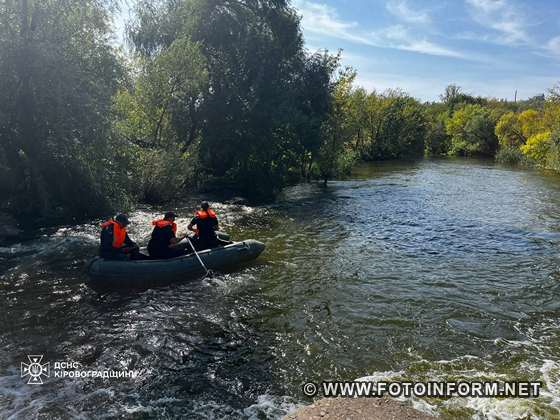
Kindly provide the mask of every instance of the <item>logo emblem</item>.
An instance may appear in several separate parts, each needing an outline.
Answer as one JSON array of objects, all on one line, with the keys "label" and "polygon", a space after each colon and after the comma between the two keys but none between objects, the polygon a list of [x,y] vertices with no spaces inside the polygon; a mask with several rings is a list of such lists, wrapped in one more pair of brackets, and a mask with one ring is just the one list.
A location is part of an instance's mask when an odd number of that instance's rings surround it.
[{"label": "logo emblem", "polygon": [[21,362],[21,377],[23,378],[29,376],[27,384],[43,384],[42,377],[50,377],[50,368],[48,363],[41,364],[42,358],[43,360],[43,355],[28,355],[29,364]]}]

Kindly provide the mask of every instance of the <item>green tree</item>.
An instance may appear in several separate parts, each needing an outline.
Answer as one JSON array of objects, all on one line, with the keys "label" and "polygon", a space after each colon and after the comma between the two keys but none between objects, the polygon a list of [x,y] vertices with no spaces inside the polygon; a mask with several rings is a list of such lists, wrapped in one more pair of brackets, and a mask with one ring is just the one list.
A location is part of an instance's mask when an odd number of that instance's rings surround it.
[{"label": "green tree", "polygon": [[347,171],[352,165],[354,158],[354,154],[350,144],[355,134],[356,127],[352,119],[352,85],[357,73],[351,69],[347,69],[340,74],[335,84],[332,96],[332,105],[329,116],[323,127],[323,141],[318,153],[318,167],[321,179],[326,183],[330,179],[340,175]]},{"label": "green tree", "polygon": [[446,124],[448,117],[447,112],[436,113],[428,111],[427,116],[427,129],[425,141],[425,151],[428,156],[438,156],[445,155],[448,153],[450,146],[450,137],[446,131]]},{"label": "green tree", "polygon": [[366,160],[376,160],[406,158],[422,156],[424,151],[424,142],[427,131],[427,122],[423,107],[418,101],[399,90],[387,92],[383,97],[372,93],[368,99],[368,112],[369,116],[368,127],[369,139],[362,157]]},{"label": "green tree", "polygon": [[495,133],[501,147],[518,147],[526,142],[526,138],[523,134],[523,132],[519,118],[519,115],[512,112],[508,112],[501,117],[496,124]]},{"label": "green tree", "polygon": [[120,90],[115,96],[113,110],[115,135],[129,145],[129,165],[135,182],[129,187],[137,198],[146,202],[161,202],[169,200],[188,188],[193,189],[194,172],[196,168],[196,161],[193,157],[200,139],[199,101],[207,87],[207,76],[204,58],[200,51],[199,46],[186,38],[178,38],[166,49],[156,56],[140,57],[134,69],[136,77],[129,88]]},{"label": "green tree", "polygon": [[493,156],[497,147],[497,139],[495,135],[495,122],[492,118],[490,111],[482,106],[477,104],[467,104],[455,112],[451,118],[446,122],[446,130],[451,139],[451,143],[450,154],[467,156],[474,155],[482,155]]},{"label": "green tree", "polygon": [[[298,16],[287,1],[280,0],[233,2],[226,0],[166,0],[159,3],[143,1],[138,4],[136,21],[132,26],[130,35],[137,52],[144,57],[152,58],[165,53],[177,39],[186,38],[198,45],[205,60],[208,85],[196,103],[195,112],[200,132],[198,145],[199,175],[233,181],[245,194],[254,198],[268,198],[280,189],[295,172],[308,173],[313,160],[317,158],[321,128],[329,110],[329,80],[339,60],[313,54],[310,58],[304,51]],[[186,113],[181,109],[172,109],[171,118],[177,133],[185,132],[178,122]]]},{"label": "green tree", "polygon": [[110,11],[103,2],[92,0],[19,0],[0,2],[0,139],[0,165],[10,182],[0,184],[4,207],[19,217],[87,216],[109,208],[113,202],[125,198],[121,180],[125,172],[119,165],[118,156],[113,152],[109,113],[113,95],[121,79],[122,71],[114,49],[110,44],[109,31]]},{"label": "green tree", "polygon": [[486,105],[488,101],[486,99],[479,97],[475,97],[471,95],[464,93],[460,87],[454,84],[450,84],[445,88],[444,92],[440,97],[441,101],[447,106],[448,110],[448,114],[451,116],[456,109],[462,105],[471,104]]}]

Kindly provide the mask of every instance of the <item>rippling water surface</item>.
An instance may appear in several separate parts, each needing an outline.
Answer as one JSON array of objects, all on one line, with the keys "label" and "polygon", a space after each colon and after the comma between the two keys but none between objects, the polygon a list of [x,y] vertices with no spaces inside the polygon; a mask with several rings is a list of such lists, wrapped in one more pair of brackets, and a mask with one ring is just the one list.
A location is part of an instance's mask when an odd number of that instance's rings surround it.
[{"label": "rippling water surface", "polygon": [[[150,418],[156,416],[278,418],[304,401],[301,383],[328,379],[351,380],[366,376],[396,380],[541,380],[545,386],[539,399],[486,399],[412,400],[414,406],[440,415],[482,418],[560,417],[560,178],[536,172],[512,170],[484,162],[458,160],[361,166],[350,180],[331,182],[327,188],[310,183],[288,189],[276,204],[262,207],[216,204],[223,226],[235,239],[254,238],[266,242],[267,250],[254,264],[235,272],[138,293],[98,295],[84,286],[84,265],[96,251],[98,219],[84,225],[37,231],[32,239],[0,247],[0,417],[97,417]],[[28,386],[20,377],[20,364],[28,354],[43,354],[45,361],[68,360],[79,362],[84,369],[130,369],[140,372],[137,378],[46,379],[44,385]],[[142,208],[133,213],[132,237],[146,244],[152,220],[162,209]],[[192,207],[188,203],[176,209],[185,217],[178,224],[185,227]]]}]

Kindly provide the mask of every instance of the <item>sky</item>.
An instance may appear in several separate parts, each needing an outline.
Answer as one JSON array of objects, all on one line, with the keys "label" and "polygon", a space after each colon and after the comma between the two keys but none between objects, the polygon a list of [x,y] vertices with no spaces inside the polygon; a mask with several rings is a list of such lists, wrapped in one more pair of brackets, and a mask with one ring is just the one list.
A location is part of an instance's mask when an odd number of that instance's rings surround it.
[{"label": "sky", "polygon": [[[357,84],[369,90],[383,91],[387,89],[399,88],[422,100],[436,100],[448,84],[458,84],[466,93],[513,100],[516,91],[519,100],[543,93],[560,81],[560,0],[291,0],[300,15],[306,47],[310,52],[326,49],[333,53],[342,50],[342,63],[357,70]],[[122,19],[118,19],[117,28],[123,30]],[[125,7],[123,13],[130,14],[130,7]],[[135,0],[124,0],[129,4]]]},{"label": "sky", "polygon": [[436,100],[448,84],[457,84],[467,93],[513,100],[516,89],[518,99],[524,99],[545,92],[560,80],[560,0],[297,0],[292,1],[301,17],[306,47],[311,51],[326,49],[333,52],[342,49],[343,63],[357,69],[357,84],[371,90],[383,91],[390,88],[400,88],[421,100]]}]

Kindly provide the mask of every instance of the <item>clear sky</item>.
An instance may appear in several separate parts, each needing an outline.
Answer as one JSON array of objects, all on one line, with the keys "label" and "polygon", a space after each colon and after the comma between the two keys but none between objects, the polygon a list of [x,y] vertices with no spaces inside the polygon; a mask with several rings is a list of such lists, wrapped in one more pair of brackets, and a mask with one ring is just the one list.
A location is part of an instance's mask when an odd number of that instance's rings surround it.
[{"label": "clear sky", "polygon": [[560,0],[296,0],[292,2],[302,15],[302,24],[307,47],[312,51],[318,49],[343,50],[343,62],[358,70],[358,84],[370,89],[382,90],[399,87],[422,100],[435,100],[447,84],[454,83],[460,85],[466,93],[512,99],[516,88],[521,99],[545,92],[560,80]]},{"label": "clear sky", "polygon": [[[358,73],[357,83],[368,89],[382,91],[389,88],[401,88],[421,100],[436,100],[449,83],[459,84],[466,93],[512,99],[517,88],[519,100],[543,93],[560,81],[560,0],[291,0],[302,18],[302,25],[307,48],[312,51],[325,48],[332,52],[342,49],[343,63],[354,67]],[[117,32],[121,32],[134,0],[123,0],[121,16],[116,20]]]}]

